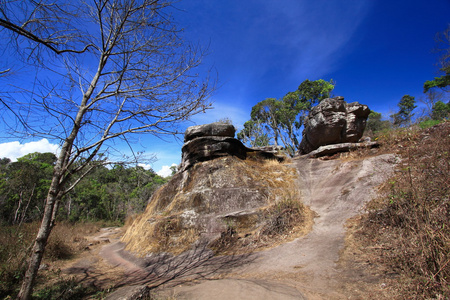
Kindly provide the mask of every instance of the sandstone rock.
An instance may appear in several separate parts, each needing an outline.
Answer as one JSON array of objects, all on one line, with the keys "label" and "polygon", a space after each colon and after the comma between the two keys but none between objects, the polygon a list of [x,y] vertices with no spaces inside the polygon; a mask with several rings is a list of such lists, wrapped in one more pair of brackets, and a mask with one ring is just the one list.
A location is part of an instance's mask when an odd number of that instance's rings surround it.
[{"label": "sandstone rock", "polygon": [[346,104],[346,113],[347,111],[346,120],[345,141],[347,142],[354,143],[358,142],[361,138],[363,133],[365,129],[367,118],[370,113],[370,109],[366,105],[362,105],[357,102]]},{"label": "sandstone rock", "polygon": [[192,126],[187,129],[185,133],[184,141],[186,142],[198,137],[214,136],[219,137],[229,137],[234,138],[236,130],[233,125],[217,122],[209,124],[202,125]]},{"label": "sandstone rock", "polygon": [[365,142],[361,143],[343,143],[335,144],[324,146],[319,147],[318,149],[314,150],[307,154],[307,157],[314,158],[315,158],[328,155],[332,155],[341,152],[346,152],[352,150],[354,150],[360,148],[371,148],[378,147],[380,143],[374,142]]},{"label": "sandstone rock", "polygon": [[186,131],[184,140],[186,140],[182,148],[182,159],[180,167],[180,171],[185,171],[197,163],[206,161],[225,156],[234,156],[243,159],[247,159],[248,155],[257,156],[267,159],[276,159],[280,161],[285,158],[279,155],[275,147],[271,147],[264,149],[258,149],[248,148],[238,140],[234,138],[235,130],[233,125],[221,123],[214,123],[209,124],[189,127]]},{"label": "sandstone rock", "polygon": [[300,199],[294,181],[298,172],[291,167],[280,164],[265,163],[268,158],[282,161],[285,157],[278,153],[280,149],[276,147],[261,149],[246,148],[239,140],[234,138],[235,129],[232,125],[214,123],[205,125],[191,127],[186,130],[185,142],[182,148],[182,161],[179,172],[174,175],[169,182],[154,193],[144,214],[138,217],[128,229],[122,239],[127,245],[128,251],[144,254],[162,252],[178,254],[195,246],[213,243],[231,231],[235,231],[245,237],[253,234],[265,226],[268,219],[268,207],[275,206],[281,198]]},{"label": "sandstone rock", "polygon": [[179,172],[173,176],[171,180],[153,195],[144,214],[136,218],[121,240],[127,244],[126,250],[143,255],[151,253],[166,252],[177,254],[187,250],[194,245],[201,245],[210,243],[218,239],[231,228],[243,237],[257,233],[263,226],[267,220],[268,207],[285,198],[287,194],[293,199],[300,198],[295,180],[298,175],[297,170],[293,167],[281,164],[276,165],[266,164],[264,160],[242,160],[234,156],[226,156],[211,160],[199,162],[184,172]]},{"label": "sandstone rock", "polygon": [[337,97],[333,98],[328,98],[324,100],[312,109],[305,123],[305,128],[302,134],[302,140],[299,149],[299,154],[306,154],[322,146],[343,143],[356,143],[362,136],[370,110],[366,105],[362,105],[356,102],[348,104],[345,102],[343,97]]},{"label": "sandstone rock", "polygon": [[262,151],[276,154],[285,149],[281,146],[277,146],[271,145],[269,146],[257,147],[253,147],[250,149],[257,151]]},{"label": "sandstone rock", "polygon": [[182,158],[181,171],[186,170],[195,164],[195,163],[214,159],[215,158],[226,156],[236,156],[241,159],[245,159],[247,155],[247,148],[238,140],[230,137],[212,136],[205,136],[203,137],[198,137],[190,140],[185,143],[182,148]]}]

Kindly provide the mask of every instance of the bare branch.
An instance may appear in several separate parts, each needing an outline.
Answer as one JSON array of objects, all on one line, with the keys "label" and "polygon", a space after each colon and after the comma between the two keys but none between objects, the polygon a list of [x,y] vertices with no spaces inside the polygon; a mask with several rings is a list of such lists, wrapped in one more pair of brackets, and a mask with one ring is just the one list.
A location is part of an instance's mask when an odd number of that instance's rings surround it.
[{"label": "bare branch", "polygon": [[30,32],[6,20],[2,19],[0,19],[0,26],[12,31],[29,39],[43,45],[51,50],[57,54],[68,53],[83,53],[85,52],[91,47],[95,48],[95,45],[91,44],[87,45],[82,49],[81,50],[77,50],[67,49],[59,50],[51,44],[55,44],[51,41],[42,39]]},{"label": "bare branch", "polygon": [[192,70],[199,66],[204,55],[203,51],[184,42],[169,13],[170,1],[158,0],[95,0],[87,2],[53,2],[49,0],[7,1],[0,9],[0,24],[5,30],[0,31],[0,35],[6,36],[8,31],[16,51],[10,51],[24,62],[22,68],[35,70],[38,76],[30,88],[28,79],[15,82],[7,82],[6,92],[17,97],[0,98],[0,103],[7,108],[5,118],[17,120],[17,124],[39,136],[58,139],[61,146],[46,201],[44,216],[19,298],[26,299],[30,294],[33,279],[36,274],[49,233],[53,225],[58,204],[62,196],[72,190],[93,168],[93,163],[104,148],[114,150],[114,140],[121,140],[131,147],[128,137],[137,133],[157,136],[178,133],[178,126],[194,115],[210,108],[209,98],[215,86],[208,77],[202,78]]}]

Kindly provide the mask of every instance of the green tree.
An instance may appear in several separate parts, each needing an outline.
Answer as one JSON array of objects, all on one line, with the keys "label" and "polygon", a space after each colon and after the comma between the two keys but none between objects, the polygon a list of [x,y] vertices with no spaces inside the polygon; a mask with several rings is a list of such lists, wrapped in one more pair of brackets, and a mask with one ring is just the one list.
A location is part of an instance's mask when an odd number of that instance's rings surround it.
[{"label": "green tree", "polygon": [[[11,135],[40,136],[58,140],[61,147],[46,198],[42,222],[32,250],[28,268],[18,298],[29,299],[49,235],[53,227],[59,204],[63,196],[71,191],[79,181],[72,181],[74,174],[81,173],[80,180],[90,171],[91,161],[96,159],[101,152],[111,155],[115,148],[113,140],[130,138],[132,134],[141,133],[159,135],[177,132],[176,125],[205,110],[210,106],[208,98],[212,90],[210,79],[200,79],[194,69],[201,63],[203,53],[201,49],[186,44],[170,14],[171,2],[163,0],[130,0],[56,1],[51,0],[31,1],[2,0],[0,12],[0,36],[8,47],[3,52],[16,56],[17,63],[11,66],[11,72],[0,71],[0,80],[5,80],[0,103],[4,108],[2,115]],[[35,80],[29,80],[37,85],[30,88],[17,88],[20,84],[11,82],[14,78],[7,75],[22,67],[29,74],[38,74]]]},{"label": "green tree", "polygon": [[436,120],[440,120],[445,118],[449,118],[450,116],[450,102],[449,102],[446,104],[440,100],[433,105],[432,114],[432,119]]},{"label": "green tree", "polygon": [[387,129],[391,126],[391,123],[387,120],[382,120],[382,114],[371,110],[371,111],[368,117],[365,131],[370,133],[375,134],[380,131]]},{"label": "green tree", "polygon": [[125,221],[126,216],[142,212],[145,208],[153,192],[166,182],[167,180],[159,176],[152,170],[146,170],[140,166],[129,166],[121,164],[116,164],[110,169],[98,164],[93,171],[84,178],[65,198],[65,206],[61,214],[72,221],[85,220],[104,220],[122,223]]},{"label": "green tree", "polygon": [[301,83],[296,91],[287,93],[282,99],[268,98],[258,103],[252,108],[250,121],[246,122],[242,131],[238,133],[238,138],[252,146],[258,144],[262,144],[270,142],[277,146],[280,141],[288,152],[288,153],[293,156],[299,145],[300,128],[302,127],[305,118],[313,106],[317,104],[324,99],[329,97],[334,88],[334,84],[332,80],[328,81],[321,79],[314,81],[307,80]]},{"label": "green tree", "polygon": [[412,96],[408,95],[404,95],[401,99],[398,104],[399,110],[398,112],[392,115],[393,120],[393,124],[399,126],[406,125],[410,123],[412,118],[414,114],[411,112],[417,107],[415,104],[415,98]]},{"label": "green tree", "polygon": [[325,99],[330,97],[331,93],[335,86],[334,80],[326,81],[322,79],[312,81],[307,79],[301,83],[298,88],[296,92],[298,94],[300,102],[309,104],[307,108],[310,111],[311,107],[317,104],[321,101]]},{"label": "green tree", "polygon": [[438,62],[440,66],[439,70],[444,74],[442,76],[436,77],[432,80],[426,81],[424,84],[424,92],[428,92],[430,89],[437,88],[443,89],[444,91],[448,91],[448,86],[450,86],[450,23],[445,31],[438,33],[436,38],[437,44],[437,51],[441,52],[442,54]]},{"label": "green tree", "polygon": [[265,131],[267,136],[272,138],[273,143],[277,146],[280,137],[279,116],[278,112],[281,108],[281,102],[274,98],[267,98],[253,106],[251,112],[251,120],[254,123],[248,125],[260,125]]},{"label": "green tree", "polygon": [[252,147],[259,147],[268,146],[270,141],[268,134],[263,129],[260,121],[254,121],[250,120],[244,123],[244,127],[241,131],[237,133],[237,138],[244,143]]},{"label": "green tree", "polygon": [[432,118],[433,110],[433,108],[438,101],[442,101],[445,97],[445,92],[435,89],[431,89],[426,92],[424,96],[419,99],[420,102],[426,106],[423,110],[423,118]]},{"label": "green tree", "polygon": [[52,178],[53,168],[56,158],[54,154],[50,153],[31,153],[20,158],[15,162],[11,162],[5,163],[9,160],[3,160],[1,176],[0,181],[0,194],[2,194],[0,210],[2,221],[11,224],[20,224],[25,221],[34,221],[41,218],[44,207],[45,198]]}]

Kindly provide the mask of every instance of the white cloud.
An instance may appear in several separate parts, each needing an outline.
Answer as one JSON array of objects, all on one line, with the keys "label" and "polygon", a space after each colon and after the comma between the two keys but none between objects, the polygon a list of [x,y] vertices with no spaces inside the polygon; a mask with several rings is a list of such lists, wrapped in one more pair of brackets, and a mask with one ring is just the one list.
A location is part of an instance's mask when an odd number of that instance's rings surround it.
[{"label": "white cloud", "polygon": [[37,152],[44,153],[46,152],[57,153],[59,148],[58,144],[52,144],[46,139],[42,139],[39,141],[30,142],[22,144],[18,141],[11,142],[5,143],[0,144],[0,158],[6,157],[11,159],[11,161],[15,161],[19,158],[27,154]]},{"label": "white cloud", "polygon": [[159,176],[163,177],[167,177],[171,175],[172,175],[172,170],[170,168],[173,166],[177,166],[176,164],[172,164],[171,166],[166,165],[162,166],[161,170],[160,170],[157,172],[156,172]]},{"label": "white cloud", "polygon": [[146,170],[148,170],[152,168],[152,166],[150,164],[138,163],[138,167],[139,166],[145,169]]}]

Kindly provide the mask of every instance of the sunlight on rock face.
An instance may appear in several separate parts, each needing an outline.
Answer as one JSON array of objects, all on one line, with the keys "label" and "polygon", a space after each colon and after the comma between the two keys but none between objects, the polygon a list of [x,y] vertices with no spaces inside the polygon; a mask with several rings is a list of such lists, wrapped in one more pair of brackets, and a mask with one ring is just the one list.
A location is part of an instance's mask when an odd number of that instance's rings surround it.
[{"label": "sunlight on rock face", "polygon": [[[300,203],[300,195],[296,186],[297,170],[293,167],[279,162],[275,159],[264,159],[265,155],[276,159],[275,155],[247,148],[243,145],[239,147],[244,155],[240,156],[234,155],[229,147],[222,148],[214,155],[203,150],[211,148],[208,144],[202,144],[201,150],[190,149],[196,153],[205,154],[189,160],[189,167],[175,174],[170,181],[153,195],[145,212],[136,218],[122,239],[127,245],[127,250],[144,255],[154,252],[169,252],[178,254],[197,244],[209,244],[218,239],[225,233],[230,232],[239,237],[257,236],[262,229],[267,230],[264,224],[268,221],[268,213],[275,211],[271,208],[282,202]],[[187,131],[187,136],[194,136],[187,143],[210,136],[198,132],[198,127]],[[182,156],[195,157],[185,151]],[[208,129],[209,134],[218,130]],[[301,206],[296,204],[297,209],[301,210]],[[229,136],[225,139],[235,139]]]}]

